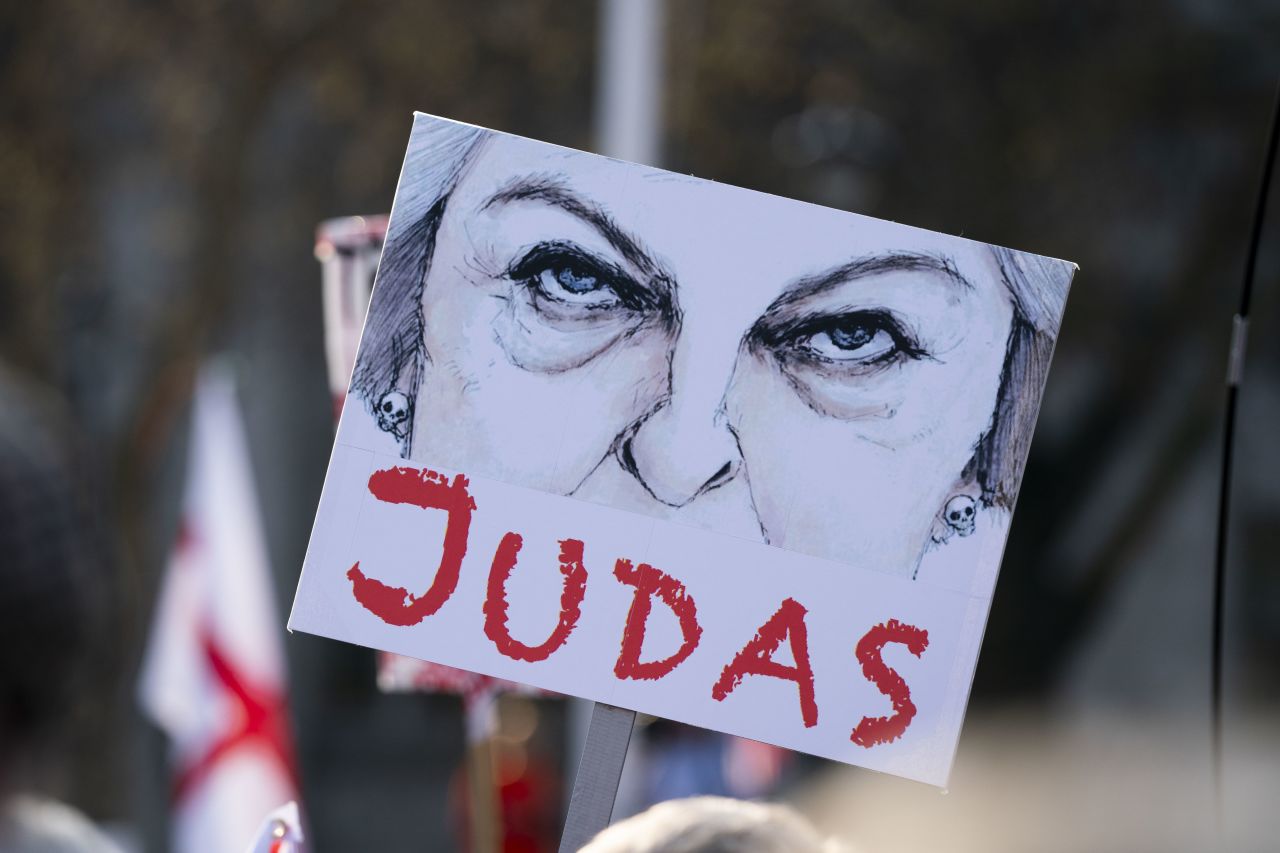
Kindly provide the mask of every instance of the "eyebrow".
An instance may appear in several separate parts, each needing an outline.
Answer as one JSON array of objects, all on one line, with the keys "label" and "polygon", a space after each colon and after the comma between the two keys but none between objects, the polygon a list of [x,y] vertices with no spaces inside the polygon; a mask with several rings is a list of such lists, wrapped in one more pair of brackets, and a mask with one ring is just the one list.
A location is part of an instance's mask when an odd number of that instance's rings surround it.
[{"label": "eyebrow", "polygon": [[823,293],[843,284],[863,278],[891,272],[930,272],[965,290],[975,290],[973,283],[960,272],[951,258],[945,255],[923,252],[895,251],[886,253],[858,258],[818,274],[804,277],[791,283],[770,306],[766,313],[790,307],[798,302]]},{"label": "eyebrow", "polygon": [[927,272],[937,275],[946,283],[964,290],[974,290],[974,285],[959,272],[951,258],[944,255],[923,252],[895,251],[855,259],[821,273],[795,280],[770,304],[747,335],[751,341],[776,343],[790,334],[807,320],[803,305],[805,301],[852,281],[890,272]]},{"label": "eyebrow", "polygon": [[[577,194],[553,175],[529,175],[514,179],[488,199],[479,209],[486,210],[493,206],[522,201],[537,201],[560,208],[595,228],[620,254],[646,275],[670,284],[675,280],[641,246],[640,241],[627,233],[600,205]],[[818,274],[802,277],[791,282],[766,310],[760,320],[792,311],[798,303],[855,280],[891,272],[930,272],[965,290],[974,290],[974,284],[961,273],[950,256],[918,251],[894,251],[854,259]]]},{"label": "eyebrow", "polygon": [[595,229],[629,262],[647,276],[668,280],[672,279],[641,245],[640,241],[629,234],[599,205],[575,193],[554,176],[536,175],[516,178],[492,196],[480,207],[483,211],[493,206],[522,201],[537,201],[559,208],[581,220]]}]

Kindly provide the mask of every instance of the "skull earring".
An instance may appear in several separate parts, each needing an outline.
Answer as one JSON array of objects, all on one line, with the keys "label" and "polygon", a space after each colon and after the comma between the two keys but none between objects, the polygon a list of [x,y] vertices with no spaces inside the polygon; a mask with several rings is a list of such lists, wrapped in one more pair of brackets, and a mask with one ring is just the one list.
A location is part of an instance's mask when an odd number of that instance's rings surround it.
[{"label": "skull earring", "polygon": [[391,391],[386,393],[379,399],[375,409],[378,428],[391,433],[399,439],[403,439],[407,434],[410,410],[410,405],[406,395],[398,391]]},{"label": "skull earring", "polygon": [[948,528],[959,537],[966,537],[974,533],[976,526],[976,501],[968,495],[957,495],[948,500],[943,510],[943,519]]}]

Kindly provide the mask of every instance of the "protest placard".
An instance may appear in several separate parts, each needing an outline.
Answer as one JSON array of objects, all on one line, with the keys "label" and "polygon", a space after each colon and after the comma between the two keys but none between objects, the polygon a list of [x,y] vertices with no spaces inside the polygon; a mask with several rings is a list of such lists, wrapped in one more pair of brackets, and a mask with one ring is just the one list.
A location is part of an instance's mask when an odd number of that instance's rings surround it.
[{"label": "protest placard", "polygon": [[949,772],[1026,454],[1074,265],[420,115],[413,128],[362,339],[289,627],[677,720],[940,785]]}]

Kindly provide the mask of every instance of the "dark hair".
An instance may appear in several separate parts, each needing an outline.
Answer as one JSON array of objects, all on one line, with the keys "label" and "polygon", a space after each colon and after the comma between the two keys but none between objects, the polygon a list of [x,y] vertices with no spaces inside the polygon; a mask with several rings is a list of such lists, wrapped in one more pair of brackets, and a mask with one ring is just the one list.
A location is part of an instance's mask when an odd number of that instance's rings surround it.
[{"label": "dark hair", "polygon": [[[380,261],[374,290],[365,322],[358,359],[353,372],[352,387],[371,412],[383,394],[394,389],[404,393],[410,404],[410,423],[423,368],[427,355],[423,346],[423,320],[420,306],[426,274],[434,250],[436,237],[447,199],[442,197],[408,230],[387,244]],[[403,455],[408,456],[411,449],[412,429],[403,438]]]},{"label": "dark hair", "polygon": [[1070,266],[1060,261],[1015,252],[999,247],[992,247],[1006,287],[1012,298],[1014,310],[996,404],[991,421],[962,475],[977,483],[984,504],[1012,510],[1038,416],[1041,393],[1053,353],[1071,274]]}]

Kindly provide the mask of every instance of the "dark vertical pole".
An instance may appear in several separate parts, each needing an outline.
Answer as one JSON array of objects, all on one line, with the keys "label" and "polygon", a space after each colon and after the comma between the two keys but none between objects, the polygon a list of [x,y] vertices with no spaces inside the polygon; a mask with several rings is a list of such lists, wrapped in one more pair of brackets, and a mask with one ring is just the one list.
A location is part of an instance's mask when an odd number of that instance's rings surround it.
[{"label": "dark vertical pole", "polygon": [[1212,734],[1211,757],[1217,821],[1220,835],[1225,832],[1225,809],[1223,775],[1223,712],[1224,675],[1223,668],[1225,600],[1225,583],[1235,427],[1239,388],[1243,374],[1250,304],[1266,209],[1280,132],[1280,85],[1277,90],[1246,262],[1239,310],[1233,319],[1227,380],[1226,408],[1221,469],[1213,589],[1211,676],[1211,724]]}]

